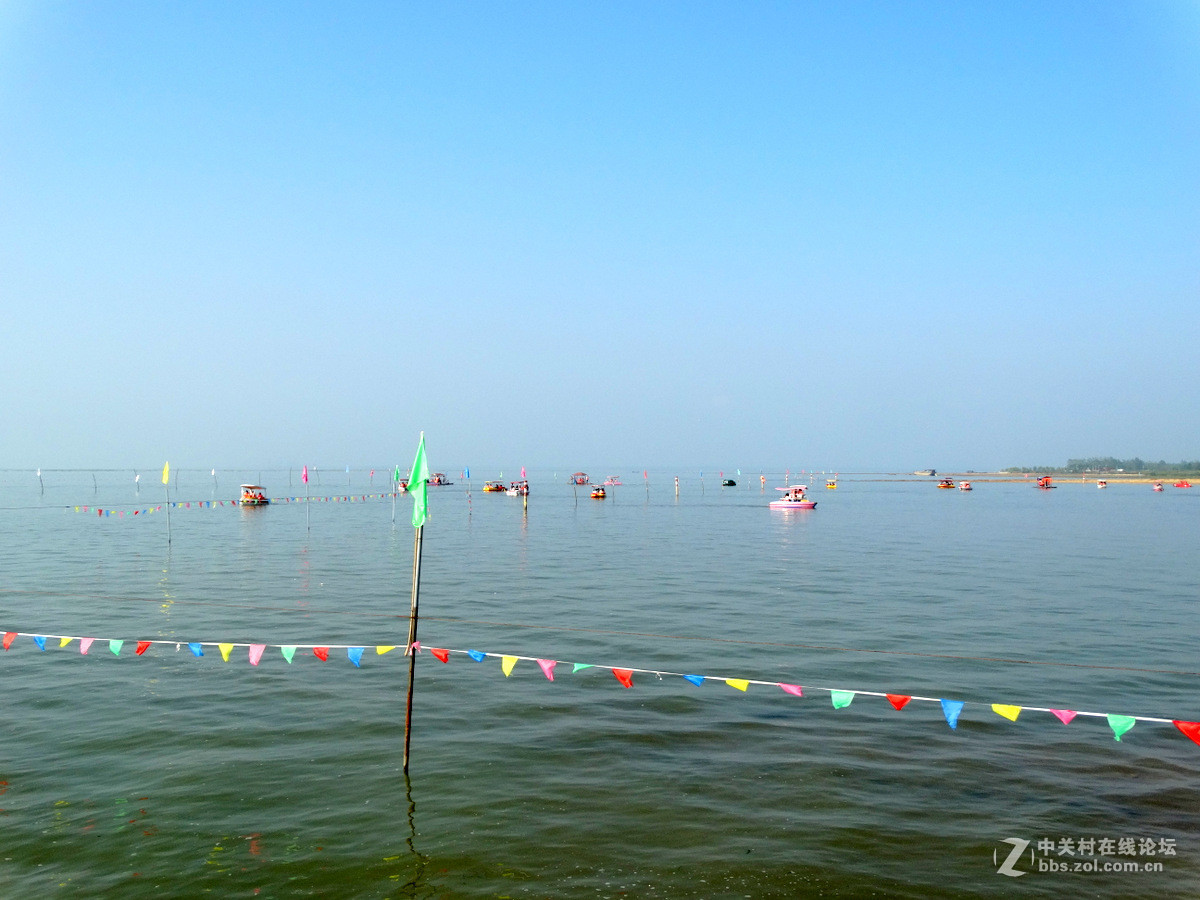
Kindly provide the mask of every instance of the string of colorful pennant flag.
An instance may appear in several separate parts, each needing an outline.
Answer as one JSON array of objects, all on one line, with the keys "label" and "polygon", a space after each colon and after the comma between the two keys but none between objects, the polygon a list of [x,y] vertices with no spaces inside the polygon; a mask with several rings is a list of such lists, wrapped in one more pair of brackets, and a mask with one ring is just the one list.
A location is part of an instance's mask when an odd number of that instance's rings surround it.
[{"label": "string of colorful pennant flag", "polygon": [[[558,665],[571,665],[571,675],[591,669],[608,670],[623,687],[632,689],[635,675],[677,676],[698,688],[708,682],[722,683],[738,691],[747,692],[752,685],[774,688],[797,698],[803,697],[805,691],[829,694],[833,709],[845,709],[859,696],[886,699],[895,710],[902,710],[912,702],[938,703],[949,727],[955,730],[967,702],[960,700],[857,689],[833,688],[745,678],[672,672],[650,669],[573,662],[468,649],[426,648],[441,663],[449,663],[451,654],[460,654],[475,662],[498,659],[504,676],[510,676],[520,661],[534,662],[548,680],[554,681]],[[205,657],[205,648],[216,648],[226,663],[236,648],[246,648],[249,664],[258,667],[268,648],[278,650],[285,661],[291,665],[299,651],[308,651],[319,661],[327,661],[332,650],[344,650],[347,658],[354,666],[361,667],[364,655],[371,645],[325,644],[280,644],[224,642],[190,642],[158,639],[136,641],[134,653],[140,657],[156,646],[173,647],[178,652],[185,648],[195,657]],[[1078,717],[1105,719],[1117,742],[1139,722],[1175,725],[1181,733],[1200,746],[1200,723],[1143,715],[1127,715],[1046,707],[993,703],[989,706],[993,713],[1013,722],[1024,712],[1050,713],[1066,726]],[[0,642],[4,651],[9,651],[18,637],[29,637],[38,650],[45,652],[48,642],[57,641],[60,649],[78,640],[79,652],[84,655],[98,642],[119,657],[127,641],[123,640],[7,631]],[[397,649],[398,645],[378,644],[372,646],[377,657]],[[421,653],[422,645],[418,640],[403,652]]]},{"label": "string of colorful pennant flag", "polygon": [[[166,508],[177,509],[208,509],[220,507],[240,507],[238,500],[210,500],[208,501],[173,501],[152,506],[133,509],[125,507],[119,508],[79,505],[72,507],[76,513],[95,514],[99,517],[119,517],[148,515],[162,511]],[[271,498],[270,504],[311,503],[350,503],[389,499],[393,498],[393,493],[376,493],[363,495],[339,495],[316,497],[289,497]]]}]

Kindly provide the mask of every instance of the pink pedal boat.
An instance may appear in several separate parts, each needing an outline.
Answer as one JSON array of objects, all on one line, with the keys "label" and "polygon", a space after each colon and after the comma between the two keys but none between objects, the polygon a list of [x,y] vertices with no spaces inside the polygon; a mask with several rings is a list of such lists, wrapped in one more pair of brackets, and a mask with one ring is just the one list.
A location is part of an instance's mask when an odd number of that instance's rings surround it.
[{"label": "pink pedal boat", "polygon": [[806,499],[805,494],[806,487],[802,485],[793,485],[793,486],[775,489],[784,492],[784,496],[769,503],[769,509],[815,509],[816,502]]}]

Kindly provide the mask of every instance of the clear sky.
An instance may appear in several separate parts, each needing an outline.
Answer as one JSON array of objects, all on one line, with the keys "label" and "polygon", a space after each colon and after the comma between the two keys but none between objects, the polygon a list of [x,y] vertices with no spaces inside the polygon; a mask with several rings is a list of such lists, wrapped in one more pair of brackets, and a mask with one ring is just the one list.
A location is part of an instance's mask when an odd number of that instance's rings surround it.
[{"label": "clear sky", "polygon": [[407,464],[424,429],[434,469],[535,467],[885,470],[990,468],[1098,455],[1173,460],[1200,458],[1200,2],[544,2],[0,2],[0,468],[316,464],[328,467]]}]

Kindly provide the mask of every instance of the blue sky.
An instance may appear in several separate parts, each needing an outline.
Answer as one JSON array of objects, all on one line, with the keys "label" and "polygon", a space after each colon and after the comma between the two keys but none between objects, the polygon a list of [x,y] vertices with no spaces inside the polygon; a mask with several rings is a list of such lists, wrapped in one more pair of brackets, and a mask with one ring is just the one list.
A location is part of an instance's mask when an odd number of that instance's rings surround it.
[{"label": "blue sky", "polygon": [[0,2],[0,468],[180,465],[404,465],[424,429],[434,468],[486,467],[906,470],[1056,464],[1087,455],[1197,459],[1197,348],[1200,287],[1200,3],[667,2],[539,3]]}]

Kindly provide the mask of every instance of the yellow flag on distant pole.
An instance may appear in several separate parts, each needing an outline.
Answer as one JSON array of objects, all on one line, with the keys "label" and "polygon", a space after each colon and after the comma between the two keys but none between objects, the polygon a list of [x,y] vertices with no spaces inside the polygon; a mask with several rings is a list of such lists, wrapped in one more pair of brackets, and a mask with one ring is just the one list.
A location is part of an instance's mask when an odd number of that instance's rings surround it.
[{"label": "yellow flag on distant pole", "polygon": [[165,462],[162,474],[162,480],[166,497],[165,505],[167,516],[167,524],[168,544],[171,544],[171,529],[170,510],[171,506],[169,496],[169,462]]}]

